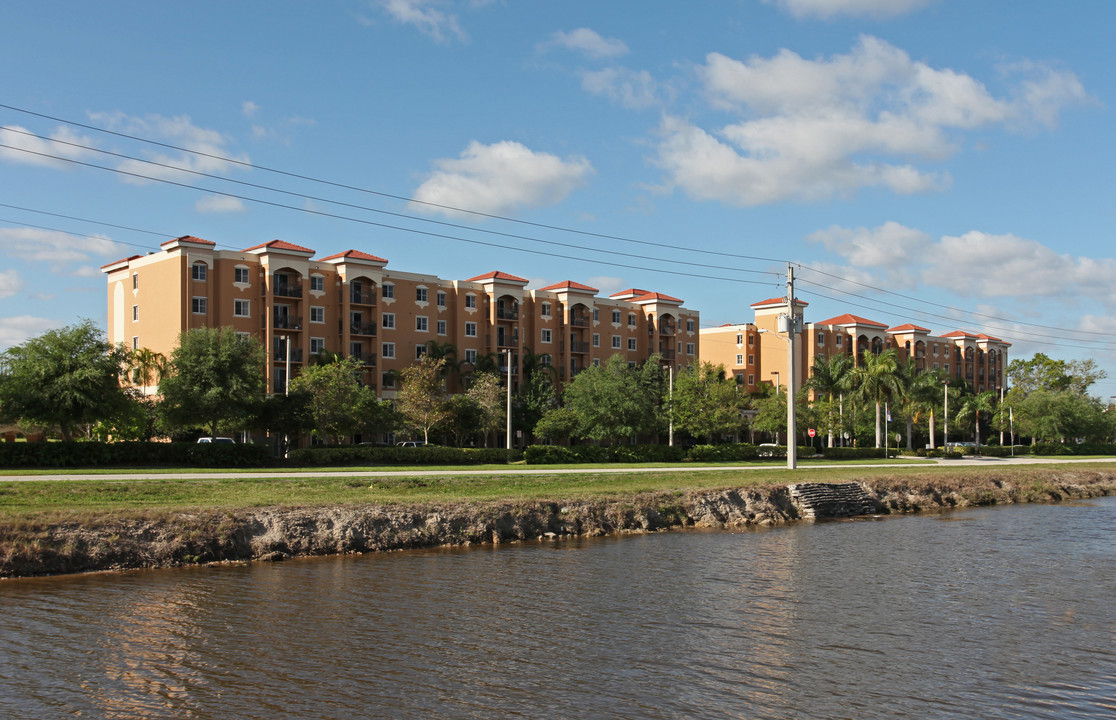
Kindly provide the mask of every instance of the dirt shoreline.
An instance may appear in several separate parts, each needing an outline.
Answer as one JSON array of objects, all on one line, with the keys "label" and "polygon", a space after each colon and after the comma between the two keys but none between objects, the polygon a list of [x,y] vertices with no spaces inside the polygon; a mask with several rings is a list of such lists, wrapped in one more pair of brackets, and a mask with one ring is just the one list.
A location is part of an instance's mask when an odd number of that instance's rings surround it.
[{"label": "dirt shoreline", "polygon": [[824,518],[860,514],[898,514],[985,505],[1058,501],[1116,494],[1116,471],[1029,468],[977,475],[967,474],[928,477],[878,476],[855,483],[863,502],[855,511],[843,506],[807,508],[788,485],[635,494],[618,497],[555,501],[458,503],[451,506],[356,505],[180,512],[156,511],[111,512],[74,520],[41,521],[0,521],[0,578],[260,560],[281,560],[290,557],[375,552],[439,546],[513,542],[549,537],[596,536],[660,531],[678,527],[728,528],[755,525],[778,525]]}]

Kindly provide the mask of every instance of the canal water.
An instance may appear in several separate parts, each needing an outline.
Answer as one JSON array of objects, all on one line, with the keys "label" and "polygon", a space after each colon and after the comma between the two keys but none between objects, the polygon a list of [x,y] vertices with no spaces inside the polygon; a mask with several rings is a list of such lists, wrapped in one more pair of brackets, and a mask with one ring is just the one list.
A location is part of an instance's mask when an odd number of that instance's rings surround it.
[{"label": "canal water", "polygon": [[1116,497],[1084,502],[968,510],[946,514],[822,523],[741,532],[675,532],[632,537],[302,560],[274,564],[123,573],[0,582],[0,718],[15,718],[909,718],[1116,718]]}]

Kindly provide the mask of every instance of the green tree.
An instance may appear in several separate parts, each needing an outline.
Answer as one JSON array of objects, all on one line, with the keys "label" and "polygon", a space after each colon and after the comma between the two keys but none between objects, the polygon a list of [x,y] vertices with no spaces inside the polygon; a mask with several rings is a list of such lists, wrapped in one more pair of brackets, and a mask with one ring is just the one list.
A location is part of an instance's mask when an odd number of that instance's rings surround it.
[{"label": "green tree", "polygon": [[553,441],[567,441],[578,432],[579,417],[574,411],[563,407],[555,407],[545,412],[538,421],[534,430],[536,435],[543,439]]},{"label": "green tree", "polygon": [[589,367],[578,373],[563,394],[564,406],[574,413],[578,420],[575,434],[579,437],[615,442],[622,438],[647,432],[657,432],[659,420],[656,410],[661,404],[661,389],[657,395],[654,387],[649,387],[654,371],[662,372],[652,364],[649,372],[646,366],[631,368],[621,354],[615,354],[603,365]]},{"label": "green tree", "polygon": [[1098,368],[1094,359],[1067,361],[1053,359],[1042,353],[1037,353],[1029,360],[1015,359],[1007,367],[1007,376],[1012,388],[1026,395],[1035,390],[1068,391],[1084,395],[1094,383],[1107,377],[1107,372]]},{"label": "green tree", "polygon": [[536,434],[536,426],[546,412],[557,407],[557,396],[552,372],[542,370],[530,373],[524,372],[523,379],[513,400],[513,424],[529,439]]},{"label": "green tree", "polygon": [[994,412],[996,395],[993,391],[986,391],[963,395],[956,413],[956,419],[964,427],[974,427],[975,441],[979,455],[980,437],[980,426],[981,416],[986,413],[990,414]]},{"label": "green tree", "polygon": [[445,382],[443,374],[445,361],[425,356],[416,363],[403,370],[400,374],[402,384],[396,399],[396,407],[406,425],[423,434],[424,441],[429,443],[429,434],[438,425],[447,421],[451,416],[449,396],[445,388]]},{"label": "green tree", "polygon": [[745,402],[734,381],[728,380],[723,366],[705,362],[678,373],[675,379],[672,404],[675,427],[696,437],[706,437],[711,444],[717,435],[738,432],[744,425],[742,412],[745,406]]},{"label": "green tree", "polygon": [[488,447],[489,434],[506,429],[506,388],[502,383],[500,377],[494,373],[486,372],[474,375],[466,392],[467,396],[475,402],[479,411],[477,430],[483,434],[485,447]]},{"label": "green tree", "polygon": [[51,331],[8,349],[0,359],[0,367],[7,368],[0,377],[0,415],[13,420],[58,428],[64,440],[73,440],[76,429],[110,418],[125,409],[127,401],[120,385],[126,354],[122,346],[113,347],[89,319],[78,324]]},{"label": "green tree", "polygon": [[[833,448],[835,430],[838,434],[844,430],[841,426],[843,394],[849,390],[850,372],[854,364],[850,355],[839,353],[828,357],[817,355],[810,370],[810,377],[803,386],[825,397],[827,404],[820,408],[819,416],[823,419],[822,423],[828,435],[828,446]],[[833,403],[838,398],[837,405]]]},{"label": "green tree", "polygon": [[242,338],[231,328],[199,328],[182,333],[171,358],[171,372],[159,386],[164,399],[161,406],[165,418],[173,427],[204,427],[215,437],[222,428],[233,429],[254,423],[265,389],[264,369],[266,354],[261,344],[254,338]]},{"label": "green tree", "polygon": [[897,355],[893,348],[878,354],[867,352],[862,355],[861,362],[850,371],[850,383],[854,398],[866,404],[875,404],[875,447],[882,447],[882,419],[881,412],[884,404],[900,396],[902,391],[902,385],[898,374]]},{"label": "green tree", "polygon": [[1116,414],[1106,409],[1099,399],[1069,390],[1055,391],[1039,389],[1018,400],[1013,408],[1016,429],[1018,433],[1032,437],[1034,441],[1061,442],[1079,438],[1092,441],[1109,441],[1116,426]]},{"label": "green tree", "polygon": [[366,396],[373,394],[371,390],[361,385],[358,379],[362,373],[361,362],[354,358],[343,358],[336,362],[308,366],[291,384],[292,390],[306,392],[309,396],[309,409],[313,424],[313,433],[323,435],[328,443],[338,443],[344,437],[357,433],[363,425],[361,414],[367,403]]},{"label": "green tree", "polygon": [[139,348],[128,353],[129,378],[133,385],[140,385],[144,396],[148,395],[147,388],[153,383],[158,387],[168,370],[168,359],[161,353],[145,348]]}]

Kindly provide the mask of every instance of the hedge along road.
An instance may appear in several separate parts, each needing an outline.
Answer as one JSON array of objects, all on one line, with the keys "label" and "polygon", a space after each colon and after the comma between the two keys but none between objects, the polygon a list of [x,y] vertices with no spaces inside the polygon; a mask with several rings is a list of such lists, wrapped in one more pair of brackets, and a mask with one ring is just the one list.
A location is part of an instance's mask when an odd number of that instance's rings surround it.
[{"label": "hedge along road", "polygon": [[[86,474],[74,473],[27,475],[0,475],[0,482],[41,481],[57,480],[68,481],[92,480],[113,481],[173,479],[190,480],[252,478],[269,480],[348,477],[362,478],[422,476],[540,475],[605,473],[614,474],[677,471],[682,472],[772,470],[786,469],[776,464],[697,466],[672,464],[652,466],[626,466],[588,465],[577,467],[538,466],[530,469],[511,466],[488,469],[449,469],[357,470],[324,471],[313,468],[297,472],[239,471],[153,473],[144,471],[130,472]],[[973,466],[1086,463],[1116,463],[1116,457],[1071,458],[1063,456],[1043,456],[997,457],[967,456],[961,459],[924,458],[918,462],[836,463],[810,463],[799,467],[800,471],[824,469],[847,469],[853,467],[884,467],[888,468],[919,467],[936,464],[952,467]]]}]

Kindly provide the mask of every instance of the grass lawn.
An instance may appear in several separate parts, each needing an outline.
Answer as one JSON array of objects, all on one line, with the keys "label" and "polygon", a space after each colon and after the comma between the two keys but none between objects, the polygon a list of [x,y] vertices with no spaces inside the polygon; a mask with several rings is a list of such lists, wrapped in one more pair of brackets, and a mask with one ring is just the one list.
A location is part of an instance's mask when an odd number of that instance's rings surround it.
[{"label": "grass lawn", "polygon": [[229,479],[39,480],[0,483],[0,520],[15,521],[50,518],[75,519],[88,515],[141,510],[224,510],[276,506],[320,506],[376,503],[416,505],[498,501],[531,501],[620,496],[653,491],[681,491],[735,488],[813,481],[836,482],[902,476],[955,477],[993,473],[1025,476],[1037,472],[1048,473],[1062,467],[1111,470],[1111,463],[1031,466],[943,466],[929,463],[924,466],[898,468],[851,465],[810,471],[807,465],[794,472],[778,466],[743,470],[724,469],[681,473],[676,469],[639,473],[613,473],[607,468],[576,467],[583,472],[560,474],[517,474],[497,471],[481,475],[431,474],[429,467],[407,475],[384,477],[316,477],[311,470],[303,477],[283,479],[267,478],[266,472]]}]

